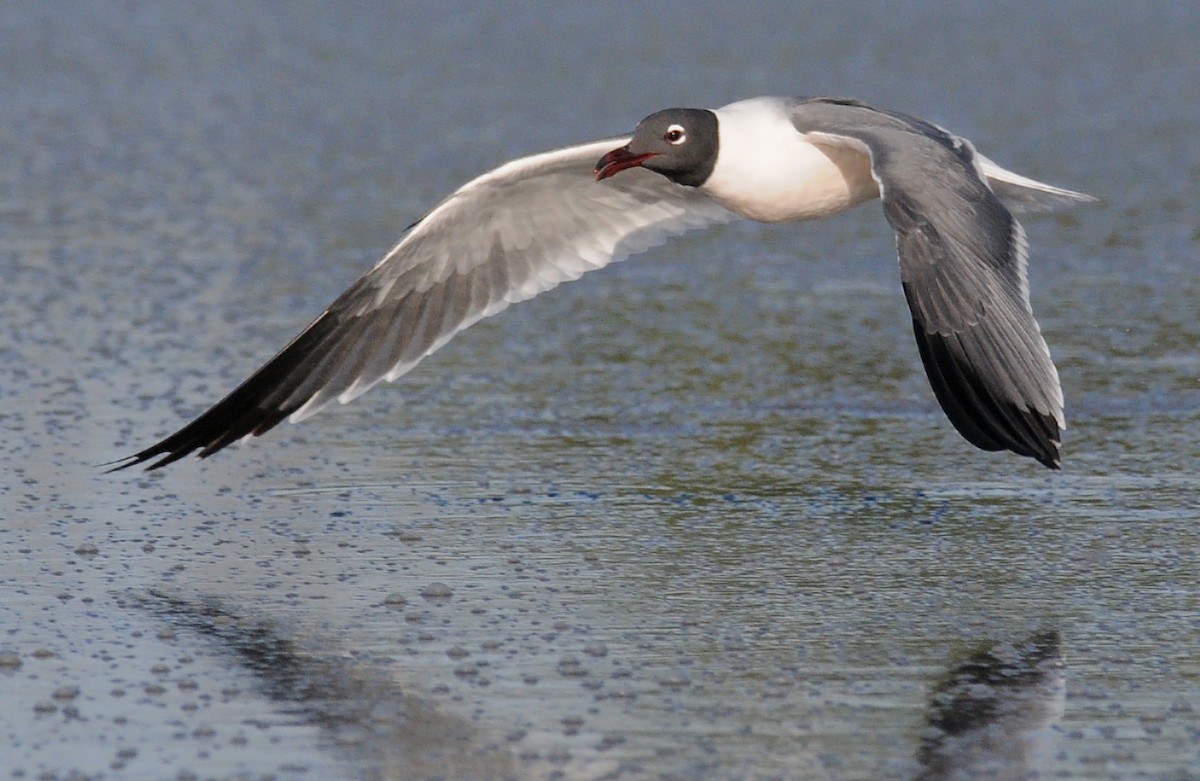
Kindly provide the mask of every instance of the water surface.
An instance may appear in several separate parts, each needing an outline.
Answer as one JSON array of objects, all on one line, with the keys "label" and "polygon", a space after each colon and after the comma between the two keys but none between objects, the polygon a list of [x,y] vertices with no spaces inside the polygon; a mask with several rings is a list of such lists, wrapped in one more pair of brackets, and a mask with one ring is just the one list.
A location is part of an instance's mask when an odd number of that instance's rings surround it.
[{"label": "water surface", "polygon": [[[9,4],[1,11],[0,322],[4,599],[0,601],[0,755],[12,778],[970,778],[1200,778],[1200,613],[1196,545],[1200,345],[1197,188],[1200,184],[1200,13],[1187,4],[1003,3],[974,7],[928,2],[885,9],[872,4],[704,4],[561,9],[513,2],[471,11],[428,3],[379,8]],[[898,283],[891,236],[875,204],[824,224],[734,227],[686,238],[518,307],[470,330],[400,383],[204,462],[186,461],[162,473],[101,475],[96,467],[174,430],[265,360],[395,241],[401,229],[463,180],[513,156],[622,131],[655,108],[783,93],[849,95],[923,116],[963,133],[1003,166],[1102,197],[1101,205],[1028,220],[1034,306],[1062,373],[1069,423],[1061,474],[1011,455],[976,452],[944,420],[922,375]]]}]

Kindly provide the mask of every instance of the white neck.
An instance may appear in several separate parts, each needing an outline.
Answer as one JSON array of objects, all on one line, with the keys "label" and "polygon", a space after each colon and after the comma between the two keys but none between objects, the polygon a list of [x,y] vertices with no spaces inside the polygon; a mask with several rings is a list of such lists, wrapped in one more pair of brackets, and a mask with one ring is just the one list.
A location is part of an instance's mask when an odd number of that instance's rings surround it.
[{"label": "white neck", "polygon": [[727,208],[747,218],[765,222],[783,222],[825,217],[879,196],[878,186],[871,175],[869,156],[855,150],[810,143],[796,130],[782,103],[775,98],[756,98],[731,104],[716,110],[719,135],[718,159],[710,177],[700,188]]}]

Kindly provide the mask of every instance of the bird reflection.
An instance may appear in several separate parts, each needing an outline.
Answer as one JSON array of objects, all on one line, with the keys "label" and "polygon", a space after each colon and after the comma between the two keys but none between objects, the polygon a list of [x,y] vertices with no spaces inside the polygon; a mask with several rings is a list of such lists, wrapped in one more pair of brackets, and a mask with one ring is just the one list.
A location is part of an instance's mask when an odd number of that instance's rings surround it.
[{"label": "bird reflection", "polygon": [[934,689],[929,698],[928,727],[917,756],[921,767],[917,781],[961,781],[986,779],[997,781],[1029,779],[1051,758],[1056,725],[1062,718],[1065,701],[1065,679],[1061,637],[1057,631],[1036,633],[1016,644],[998,643],[976,653],[954,669]]}]

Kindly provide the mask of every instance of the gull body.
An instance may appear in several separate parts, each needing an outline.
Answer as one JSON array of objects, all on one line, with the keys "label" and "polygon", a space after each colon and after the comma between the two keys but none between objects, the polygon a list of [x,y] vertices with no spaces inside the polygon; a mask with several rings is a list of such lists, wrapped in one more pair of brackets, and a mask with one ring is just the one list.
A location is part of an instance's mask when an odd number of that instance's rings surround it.
[{"label": "gull body", "polygon": [[117,464],[116,469],[142,464],[154,470],[194,452],[205,458],[235,441],[264,433],[285,419],[301,421],[335,400],[345,404],[379,382],[395,380],[466,327],[507,307],[685,231],[741,217],[769,223],[822,218],[874,199],[882,199],[885,218],[896,233],[903,288],[910,307],[918,348],[935,394],[951,422],[968,441],[985,450],[1010,450],[1058,469],[1064,423],[1058,375],[1029,304],[1026,235],[1012,213],[1046,209],[1092,198],[1009,172],[976,152],[969,142],[921,119],[845,99],[764,97],[742,101],[717,109],[666,109],[644,118],[631,136],[605,139],[517,159],[466,183],[413,225],[392,250],[267,363],[220,401],[180,430]]},{"label": "gull body", "polygon": [[[879,196],[879,188],[872,176],[869,159],[858,151],[830,145],[818,146],[797,130],[787,115],[786,105],[774,99],[745,100],[716,110],[721,151],[711,176],[700,188],[741,217],[767,223],[789,222],[827,217]],[[772,150],[768,156],[760,153],[767,149]]]}]

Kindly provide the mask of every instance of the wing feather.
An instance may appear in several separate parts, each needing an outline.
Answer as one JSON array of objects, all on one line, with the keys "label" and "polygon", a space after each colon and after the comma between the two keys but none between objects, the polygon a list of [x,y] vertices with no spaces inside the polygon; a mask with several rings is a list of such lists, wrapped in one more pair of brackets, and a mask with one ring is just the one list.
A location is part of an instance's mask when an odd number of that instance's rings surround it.
[{"label": "wing feather", "polygon": [[[1024,230],[989,185],[970,143],[925,122],[859,105],[825,104],[799,103],[793,116],[798,130],[814,143],[856,149],[869,156],[873,174],[880,187],[885,216],[895,232],[903,287],[912,315],[915,339],[935,396],[953,425],[968,441],[985,450],[1009,449],[1057,470],[1061,462],[1061,431],[1065,426],[1059,377],[1030,305],[1027,272],[1027,249]],[[1045,185],[1047,195],[1066,199],[1075,194]],[[1014,185],[1040,184],[1015,175]],[[1008,173],[988,161],[988,171]]]},{"label": "wing feather", "polygon": [[678,233],[733,218],[732,214],[701,193],[639,168],[597,183],[591,173],[597,158],[628,140],[614,138],[514,160],[464,185],[420,220],[376,266],[347,289],[295,339],[222,400],[180,430],[118,464],[116,470],[149,462],[147,469],[160,468],[198,450],[203,458],[244,437],[262,435],[286,418],[299,422],[333,401],[349,402],[382,380],[394,381],[464,328],[509,306],[659,243]]}]

